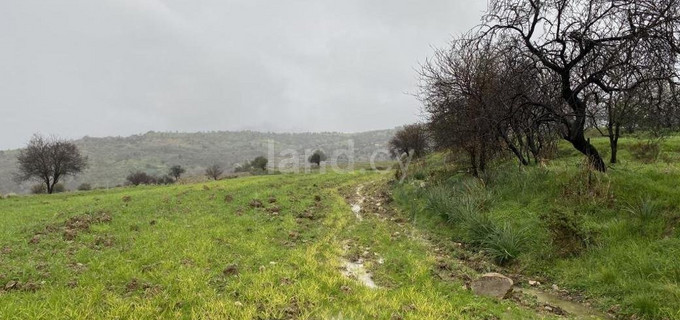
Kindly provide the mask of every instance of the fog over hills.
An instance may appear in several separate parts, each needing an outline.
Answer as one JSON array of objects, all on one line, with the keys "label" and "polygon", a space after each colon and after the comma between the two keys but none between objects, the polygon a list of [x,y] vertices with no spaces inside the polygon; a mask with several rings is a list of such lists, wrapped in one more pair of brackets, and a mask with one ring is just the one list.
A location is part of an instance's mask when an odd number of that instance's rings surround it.
[{"label": "fog over hills", "polygon": [[[230,173],[237,164],[261,155],[270,157],[270,164],[276,168],[281,164],[289,167],[294,165],[305,166],[307,156],[317,149],[323,150],[329,157],[329,161],[346,162],[353,156],[355,162],[368,162],[372,158],[378,161],[386,160],[388,156],[385,149],[387,142],[393,134],[393,129],[355,133],[340,133],[334,132],[312,133],[272,133],[249,131],[225,131],[190,133],[152,132],[126,137],[106,137],[100,138],[86,137],[73,141],[89,159],[89,167],[80,175],[66,179],[67,189],[74,189],[81,183],[88,182],[94,187],[112,187],[124,183],[126,177],[130,172],[139,170],[154,175],[164,175],[170,166],[178,164],[188,169],[186,175],[201,175],[206,167],[213,164],[220,164]],[[26,193],[35,182],[15,183],[13,176],[17,169],[16,158],[18,150],[0,151],[0,193]]]}]

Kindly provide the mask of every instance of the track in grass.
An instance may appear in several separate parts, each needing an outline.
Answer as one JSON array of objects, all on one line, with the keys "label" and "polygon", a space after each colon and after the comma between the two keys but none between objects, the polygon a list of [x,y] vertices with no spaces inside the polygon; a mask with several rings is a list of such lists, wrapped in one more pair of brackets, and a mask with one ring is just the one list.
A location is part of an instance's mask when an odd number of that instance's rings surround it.
[{"label": "track in grass", "polygon": [[[442,281],[433,275],[436,259],[426,245],[407,236],[408,230],[368,212],[358,221],[342,194],[360,184],[379,178],[377,174],[349,174],[280,175],[228,180],[204,184],[130,188],[46,196],[17,197],[0,201],[0,226],[5,231],[0,237],[0,274],[3,288],[0,294],[0,318],[141,318],[176,317],[199,318],[258,318],[275,319],[298,318],[402,318],[425,319],[458,318],[481,319],[504,318],[544,318],[510,303],[472,296],[458,281]],[[360,282],[342,275],[343,262],[362,258],[362,265],[372,273],[377,289],[367,287]]]}]

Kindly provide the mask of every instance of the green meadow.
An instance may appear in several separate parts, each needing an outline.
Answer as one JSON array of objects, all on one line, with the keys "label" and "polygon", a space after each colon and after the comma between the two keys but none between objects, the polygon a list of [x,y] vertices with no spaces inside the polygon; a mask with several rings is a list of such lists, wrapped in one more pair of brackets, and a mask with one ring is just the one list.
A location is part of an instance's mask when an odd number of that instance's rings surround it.
[{"label": "green meadow", "polygon": [[[443,280],[432,273],[437,267],[438,252],[408,224],[388,218],[374,205],[361,209],[361,221],[352,211],[350,205],[359,185],[371,186],[373,181],[386,181],[386,174],[358,173],[275,175],[232,179],[202,184],[122,188],[98,191],[15,197],[0,200],[0,249],[0,274],[2,281],[0,296],[0,318],[72,319],[121,318],[272,319],[358,319],[367,318],[390,319],[518,319],[547,317],[512,302],[476,297],[464,288],[461,280]],[[376,288],[371,288],[354,276],[343,275],[344,263],[359,260],[367,272],[372,273]]]}]

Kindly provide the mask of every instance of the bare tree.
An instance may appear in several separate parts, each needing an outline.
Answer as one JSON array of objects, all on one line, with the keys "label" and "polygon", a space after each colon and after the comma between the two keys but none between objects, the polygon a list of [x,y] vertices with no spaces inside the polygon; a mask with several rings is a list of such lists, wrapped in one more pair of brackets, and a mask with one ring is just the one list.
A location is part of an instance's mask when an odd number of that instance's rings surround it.
[{"label": "bare tree", "polygon": [[419,124],[413,124],[405,126],[396,132],[395,134],[388,143],[388,148],[392,157],[397,159],[403,155],[412,156],[416,158],[420,157],[425,154],[425,153],[429,147],[429,139],[426,126]]},{"label": "bare tree", "polygon": [[218,164],[214,164],[205,169],[205,174],[206,176],[215,180],[219,180],[220,176],[222,175],[224,171],[220,165]]},{"label": "bare tree", "polygon": [[[495,38],[505,42],[511,41],[519,46],[527,56],[535,59],[540,72],[554,78],[562,103],[554,105],[538,104],[550,111],[560,126],[561,136],[587,157],[596,170],[605,171],[606,167],[596,148],[587,141],[584,132],[588,117],[587,109],[591,92],[628,92],[650,81],[676,79],[676,64],[680,30],[680,0],[558,0],[552,1],[530,0],[493,0],[486,18],[481,38]],[[627,82],[618,81],[618,74],[630,74]]]},{"label": "bare tree", "polygon": [[54,191],[56,185],[66,176],[75,175],[83,170],[87,167],[87,157],[82,156],[76,145],[67,141],[54,138],[44,138],[43,136],[36,134],[31,139],[26,147],[20,151],[17,158],[19,166],[19,171],[16,176],[16,181],[38,180],[45,184],[46,191],[51,195]]}]

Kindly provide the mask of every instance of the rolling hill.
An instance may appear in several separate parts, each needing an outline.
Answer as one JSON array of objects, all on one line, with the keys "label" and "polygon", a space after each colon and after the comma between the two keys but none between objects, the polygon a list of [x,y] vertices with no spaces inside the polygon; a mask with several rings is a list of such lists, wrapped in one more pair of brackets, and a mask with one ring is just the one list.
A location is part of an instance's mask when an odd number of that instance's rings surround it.
[{"label": "rolling hill", "polygon": [[[101,138],[87,137],[73,141],[89,159],[89,169],[76,177],[65,180],[67,188],[72,189],[85,182],[89,183],[94,187],[111,187],[125,183],[125,178],[130,172],[139,170],[156,175],[165,174],[170,166],[177,164],[187,167],[187,176],[200,175],[207,166],[220,163],[229,172],[238,164],[261,155],[270,157],[270,164],[277,166],[282,162],[288,167],[306,165],[305,157],[316,149],[323,149],[331,159],[334,153],[345,154],[337,158],[337,163],[348,162],[347,154],[354,154],[354,162],[368,162],[372,156],[378,161],[386,160],[387,156],[383,151],[394,130],[384,130],[356,133],[270,133],[247,131],[229,132],[225,131],[192,133],[151,132],[127,137],[105,137]],[[18,184],[12,178],[17,169],[16,158],[18,150],[0,151],[0,193],[27,193],[33,183],[29,182]]]}]

